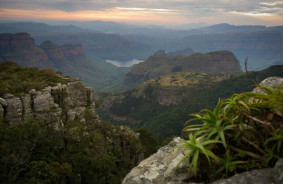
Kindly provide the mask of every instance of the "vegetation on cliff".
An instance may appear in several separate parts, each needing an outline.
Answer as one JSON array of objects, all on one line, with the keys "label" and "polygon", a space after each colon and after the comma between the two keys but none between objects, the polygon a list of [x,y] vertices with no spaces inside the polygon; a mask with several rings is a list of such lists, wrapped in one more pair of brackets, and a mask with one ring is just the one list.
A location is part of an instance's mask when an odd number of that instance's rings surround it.
[{"label": "vegetation on cliff", "polygon": [[[191,166],[196,180],[209,181],[248,170],[274,166],[276,160],[283,156],[283,125],[283,87],[276,87],[272,89],[262,86],[260,86],[264,93],[247,92],[235,95],[227,99],[220,100],[213,110],[206,109],[192,115],[196,118],[187,121],[187,126],[182,130],[190,133],[188,137],[188,141],[183,142],[179,147],[184,149],[186,153],[180,163],[186,159],[190,160]],[[194,122],[202,122],[202,124],[194,124]],[[206,169],[209,164],[210,169]]]},{"label": "vegetation on cliff", "polygon": [[[41,70],[34,68],[22,68],[13,63],[0,63],[1,90],[0,98],[0,182],[9,184],[16,183],[20,184],[25,183],[67,183],[80,184],[78,183],[118,184],[129,171],[132,167],[136,166],[138,162],[142,160],[144,155],[149,155],[156,150],[156,146],[152,137],[148,131],[142,129],[135,132],[129,128],[124,126],[115,126],[108,122],[99,120],[94,107],[93,94],[90,90],[86,90],[80,81],[68,78],[60,74],[55,73],[51,70]],[[41,101],[30,100],[25,103],[23,98],[22,102],[18,97],[29,96],[30,89],[37,89],[35,96],[40,97]],[[56,82],[66,83],[68,87],[61,91]],[[44,91],[48,85],[54,86],[53,90],[42,93],[41,89]],[[5,98],[5,93],[11,93],[15,95],[9,100]],[[49,117],[56,118],[56,122],[50,121],[46,121]],[[42,105],[41,110],[37,109],[36,104]],[[28,106],[33,106],[32,111],[28,111]],[[8,114],[13,118],[13,122],[8,118]],[[26,115],[30,115],[26,118],[22,117]],[[19,118],[15,117],[20,114]],[[25,114],[27,112],[31,114]]]},{"label": "vegetation on cliff", "polygon": [[39,46],[35,45],[33,38],[32,39],[28,33],[7,34],[0,34],[0,62],[12,61],[17,63],[18,65],[26,67],[37,67],[43,69],[49,69],[51,68],[59,71],[66,75],[79,78],[86,84],[95,88],[96,90],[112,86],[118,83],[124,71],[124,69],[101,63],[105,63],[104,60],[98,57],[93,53],[86,56],[82,45],[76,45],[80,42],[74,38],[72,38],[79,42],[71,42],[73,45],[65,41],[65,45],[58,45],[59,38],[55,39],[54,42],[46,41]]},{"label": "vegetation on cliff", "polygon": [[9,126],[3,123],[0,124],[0,178],[1,183],[70,183],[94,183],[109,184],[120,183],[123,177],[128,173],[131,168],[135,166],[140,159],[142,148],[140,143],[135,134],[125,128],[115,127],[108,122],[95,122],[93,118],[86,113],[87,118],[85,123],[76,120],[66,123],[63,131],[57,131],[43,123],[34,120],[22,123],[16,126]]},{"label": "vegetation on cliff", "polygon": [[[179,135],[184,123],[190,117],[189,114],[198,112],[202,109],[212,109],[217,103],[219,98],[227,98],[233,94],[247,91],[251,91],[254,87],[253,83],[250,81],[246,75],[230,74],[221,74],[217,75],[200,73],[178,73],[153,79],[141,84],[135,89],[121,93],[101,94],[105,103],[105,107],[98,109],[100,117],[106,120],[110,120],[116,124],[125,124],[135,128],[143,127],[150,131],[156,139],[163,139],[175,135]],[[257,83],[268,77],[273,76],[278,76],[283,77],[283,66],[273,66],[269,68],[258,72],[250,72],[250,75]]]},{"label": "vegetation on cliff", "polygon": [[206,54],[196,53],[189,56],[172,56],[168,55],[163,51],[158,51],[157,53],[150,57],[144,62],[138,64],[133,67],[130,72],[127,73],[123,85],[129,88],[134,87],[144,81],[154,78],[178,72],[194,72],[217,73],[242,73],[241,68],[239,63],[237,59],[233,53],[229,51],[219,51],[207,53]]},{"label": "vegetation on cliff", "polygon": [[11,62],[2,62],[4,63],[0,63],[0,95],[2,95],[6,93],[17,94],[26,93],[30,90],[33,89],[40,90],[48,86],[53,86],[58,83],[65,83],[69,80],[66,78],[61,77],[51,69],[40,70],[36,68],[24,68],[19,66],[15,63]]}]

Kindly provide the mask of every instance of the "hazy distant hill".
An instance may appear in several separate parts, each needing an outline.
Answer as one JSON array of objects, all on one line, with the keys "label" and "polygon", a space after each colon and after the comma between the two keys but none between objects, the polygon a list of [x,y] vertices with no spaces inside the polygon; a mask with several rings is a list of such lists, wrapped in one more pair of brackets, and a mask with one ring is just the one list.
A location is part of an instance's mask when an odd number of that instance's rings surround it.
[{"label": "hazy distant hill", "polygon": [[96,32],[93,30],[89,30],[81,28],[77,26],[71,25],[50,25],[42,23],[28,22],[15,22],[11,23],[0,23],[0,33],[10,33],[27,32],[33,35],[40,34],[40,35],[50,33],[75,33],[92,32]]},{"label": "hazy distant hill", "polygon": [[198,29],[205,33],[220,33],[237,32],[243,32],[254,31],[258,31],[266,29],[266,26],[260,26],[246,25],[238,26],[232,25],[225,23],[221,23],[223,24],[218,24],[210,26],[199,28]]},{"label": "hazy distant hill", "polygon": [[[85,29],[77,26],[71,25],[50,25],[41,23],[25,22],[21,22],[15,23],[0,23],[0,33],[11,33],[26,32],[30,34],[35,40],[36,44],[40,44],[47,40],[49,40],[57,44],[79,44],[83,46],[87,55],[91,54],[101,59],[108,59],[112,60],[125,61],[133,59],[145,59],[155,51],[151,47],[145,44],[134,41],[129,40],[125,37],[123,37],[118,34],[110,34],[97,31],[97,30],[101,30],[99,25],[96,27],[99,29]],[[110,23],[115,25],[109,27],[114,30],[118,30],[117,25],[118,25],[124,29],[130,29],[126,25],[120,24]],[[88,22],[87,25],[91,26],[93,22]],[[103,22],[100,24],[107,24],[107,22]],[[111,32],[106,30],[102,29],[106,32]]]},{"label": "hazy distant hill", "polygon": [[174,56],[168,55],[163,51],[158,51],[152,56],[148,58],[145,62],[137,64],[132,68],[130,72],[126,74],[126,78],[123,83],[124,86],[128,88],[136,85],[144,81],[154,78],[172,73],[179,72],[195,72],[218,73],[242,73],[241,68],[239,63],[237,59],[232,52],[228,51],[221,51],[204,54],[197,53],[190,56]]},{"label": "hazy distant hill", "polygon": [[[219,99],[220,98],[226,98],[236,93],[250,91],[254,88],[254,84],[249,79],[246,74],[213,74],[189,72],[180,72],[152,79],[143,83],[131,90],[122,93],[102,94],[100,95],[104,101],[104,107],[100,109],[100,117],[111,120],[117,124],[125,124],[135,128],[142,127],[146,128],[154,134],[155,138],[164,138],[180,134],[185,122],[189,119],[189,114],[198,112],[203,109],[207,108],[210,109],[214,107]],[[250,75],[257,83],[268,77],[273,76],[283,77],[283,66],[272,66],[271,68],[256,72],[251,72]]]},{"label": "hazy distant hill", "polygon": [[197,35],[189,36],[180,41],[178,45],[185,47],[189,46],[201,52],[208,52],[212,51],[225,49],[230,50],[236,55],[240,62],[243,67],[244,61],[246,57],[249,57],[249,70],[257,70],[265,68],[271,65],[275,62],[283,59],[283,34],[279,31],[258,31],[256,32],[227,33],[225,34],[211,34]]},{"label": "hazy distant hill", "polygon": [[244,66],[244,61],[246,57],[249,57],[249,70],[260,70],[272,65],[276,62],[283,60],[283,26],[268,27],[262,26],[237,26],[226,24],[219,24],[216,25],[189,30],[185,33],[186,35],[177,32],[165,36],[161,34],[160,35],[140,34],[128,35],[128,39],[140,42],[149,45],[158,51],[160,49],[169,51],[177,50],[181,50],[185,48],[190,47],[199,52],[204,53],[221,50],[231,50],[239,60],[242,67]]},{"label": "hazy distant hill", "polygon": [[111,68],[110,70],[109,68],[105,69],[98,66],[95,63],[85,56],[83,47],[80,45],[70,45],[72,44],[58,45],[53,43],[49,41],[45,41],[44,43],[39,46],[35,46],[33,39],[26,33],[18,33],[16,34],[0,34],[0,61],[13,61],[17,63],[22,66],[32,67],[47,68],[53,68],[62,72],[67,75],[79,78],[85,83],[92,86],[96,89],[100,89],[106,86],[111,85],[116,80],[118,80],[120,75],[122,75],[122,70]]},{"label": "hazy distant hill", "polygon": [[49,40],[55,43],[60,44],[79,44],[83,46],[87,54],[92,54],[102,59],[108,59],[112,60],[125,61],[130,60],[134,58],[139,59],[145,59],[153,53],[152,49],[145,44],[140,43],[132,41],[129,41],[117,34],[92,33],[72,33],[68,34],[54,34],[35,36],[34,37],[37,43],[41,43],[46,40]]}]

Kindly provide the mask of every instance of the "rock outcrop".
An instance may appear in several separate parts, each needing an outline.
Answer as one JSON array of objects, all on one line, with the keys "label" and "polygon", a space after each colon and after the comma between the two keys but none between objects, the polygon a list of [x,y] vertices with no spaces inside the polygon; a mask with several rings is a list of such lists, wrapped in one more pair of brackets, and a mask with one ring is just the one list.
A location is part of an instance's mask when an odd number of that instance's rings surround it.
[{"label": "rock outcrop", "polygon": [[44,51],[40,49],[35,45],[34,41],[30,36],[28,33],[23,33],[11,34],[5,33],[7,34],[0,34],[0,61],[14,61],[18,63],[19,65],[27,67],[27,66],[31,67],[46,68],[53,68],[53,66],[48,59],[48,57]]},{"label": "rock outcrop", "polygon": [[186,180],[190,178],[188,174],[189,163],[182,163],[179,165],[178,174],[175,173],[175,168],[183,156],[183,153],[181,149],[174,149],[182,140],[181,138],[177,137],[167,145],[159,149],[157,153],[154,154],[148,158],[142,161],[137,167],[133,168],[129,174],[123,180],[122,184],[154,184],[152,183],[159,184],[182,184]]},{"label": "rock outcrop", "polygon": [[[185,153],[178,149],[172,149],[182,141],[180,138],[174,138],[169,144],[159,149],[157,153],[154,154],[148,158],[140,162],[138,166],[132,169],[124,179],[122,184],[165,184],[163,183],[172,184],[197,184],[189,181],[192,175],[188,174],[189,167],[189,163],[183,163],[179,166],[177,174],[175,172],[175,168],[178,163],[184,155]],[[235,175],[231,178],[218,180],[210,184],[239,184],[237,183],[246,184],[254,183],[261,184],[283,184],[283,157],[277,161],[277,162],[274,168],[270,168],[250,171]],[[269,77],[261,82],[261,85],[271,88],[274,86],[283,86],[283,78],[275,77]],[[259,88],[255,88],[253,92],[261,93],[266,92]]]},{"label": "rock outcrop", "polygon": [[0,117],[4,118],[5,121],[11,125],[15,125],[23,121],[26,121],[30,119],[34,119],[42,121],[49,125],[51,125],[58,129],[63,126],[62,122],[67,121],[71,121],[76,118],[83,121],[83,114],[87,109],[95,114],[94,90],[89,87],[84,87],[81,81],[77,79],[71,79],[71,81],[66,84],[59,83],[55,86],[49,86],[37,92],[35,89],[30,90],[29,93],[21,96],[15,96],[11,94],[7,94],[3,95],[0,99]]},{"label": "rock outcrop", "polygon": [[[283,88],[283,78],[277,77],[271,77],[267,78],[260,83],[260,85],[262,85],[266,87],[271,88],[274,86],[282,86]],[[267,93],[264,91],[265,90],[258,87],[256,87],[253,91],[253,92],[258,93]]]},{"label": "rock outcrop", "polygon": [[[128,175],[123,179],[122,184],[198,184],[190,181],[191,176],[188,171],[189,169],[189,163],[187,162],[180,164],[178,168],[177,172],[175,172],[175,168],[178,163],[184,155],[181,149],[174,149],[182,140],[181,138],[177,137],[167,145],[161,148],[154,154],[148,158],[140,162],[139,165],[132,169]],[[234,175],[233,177],[226,179],[222,179],[211,183],[212,184],[249,184],[253,183],[260,184],[283,184],[283,158],[279,159],[274,168],[255,170]]]},{"label": "rock outcrop", "polygon": [[12,34],[7,33],[5,34],[0,34],[0,47],[26,47],[33,46],[35,45],[34,41],[30,36],[30,35],[26,33],[22,33]]},{"label": "rock outcrop", "polygon": [[130,88],[144,81],[177,72],[194,72],[217,73],[241,73],[241,67],[238,60],[232,52],[228,51],[223,51],[211,52],[206,54],[196,53],[189,56],[174,56],[166,55],[165,50],[160,50],[150,57],[144,62],[138,64],[133,67],[130,72],[127,73],[124,82],[123,81],[124,86]]}]

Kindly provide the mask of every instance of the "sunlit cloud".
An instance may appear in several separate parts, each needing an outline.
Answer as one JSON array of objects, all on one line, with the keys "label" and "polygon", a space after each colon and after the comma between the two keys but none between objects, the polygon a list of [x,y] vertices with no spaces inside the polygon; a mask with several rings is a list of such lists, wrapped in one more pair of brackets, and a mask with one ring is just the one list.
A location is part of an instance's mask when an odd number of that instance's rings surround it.
[{"label": "sunlit cloud", "polygon": [[270,6],[283,5],[283,2],[260,2],[259,4],[263,5]]},{"label": "sunlit cloud", "polygon": [[33,19],[37,17],[44,20],[77,20],[81,21],[100,20],[109,21],[113,20],[117,21],[140,22],[147,22],[151,23],[158,22],[164,23],[169,22],[181,23],[185,21],[183,17],[166,17],[155,14],[150,11],[146,13],[138,11],[126,11],[119,8],[108,9],[103,11],[85,10],[69,12],[57,10],[48,10],[36,9],[32,10],[10,9],[0,9],[0,19],[19,19],[19,16],[23,20],[29,20]]},{"label": "sunlit cloud", "polygon": [[258,17],[265,16],[271,16],[273,15],[269,13],[265,13],[253,12],[242,12],[232,11],[229,13],[238,14],[245,15]]},{"label": "sunlit cloud", "polygon": [[[250,24],[282,25],[283,15],[283,0],[277,0],[204,0],[107,0],[109,1],[101,0],[0,0],[0,20],[45,20],[49,19],[56,20],[106,20],[115,21],[140,22],[152,24],[175,23],[181,23],[180,24],[205,22],[210,24],[227,22],[233,24],[242,24],[241,23]],[[264,21],[262,21],[264,16]]]},{"label": "sunlit cloud", "polygon": [[121,7],[117,7],[117,9],[121,10],[136,11],[146,11],[161,12],[179,12],[183,10],[166,9],[160,9],[144,8],[131,8]]}]

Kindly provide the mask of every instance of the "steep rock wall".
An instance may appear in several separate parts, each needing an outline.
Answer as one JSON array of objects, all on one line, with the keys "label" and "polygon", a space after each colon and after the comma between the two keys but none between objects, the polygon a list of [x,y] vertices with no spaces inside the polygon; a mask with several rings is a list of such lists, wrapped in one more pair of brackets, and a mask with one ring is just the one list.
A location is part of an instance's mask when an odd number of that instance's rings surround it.
[{"label": "steep rock wall", "polygon": [[49,125],[53,125],[57,129],[63,126],[62,122],[67,121],[71,121],[76,118],[84,122],[83,115],[86,109],[87,109],[95,113],[94,89],[88,87],[84,87],[81,81],[76,79],[72,79],[71,81],[66,84],[59,83],[55,86],[49,86],[37,92],[35,89],[30,90],[28,94],[25,94],[21,96],[15,96],[11,94],[7,94],[3,95],[0,99],[0,118],[2,117],[7,123],[11,125],[15,125],[22,121],[26,121],[30,119],[34,119],[42,121]]}]

